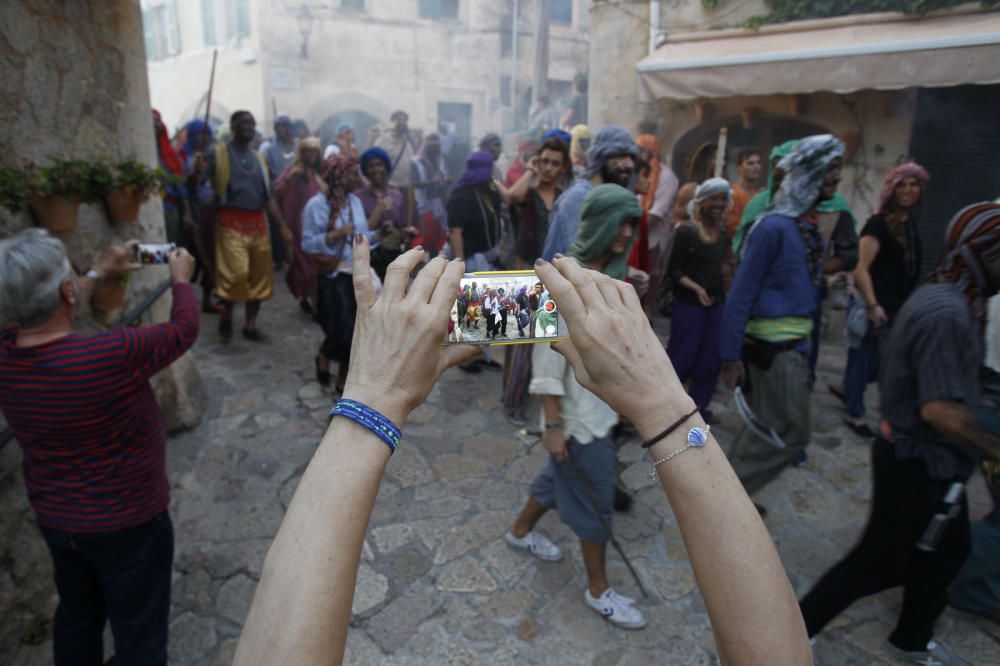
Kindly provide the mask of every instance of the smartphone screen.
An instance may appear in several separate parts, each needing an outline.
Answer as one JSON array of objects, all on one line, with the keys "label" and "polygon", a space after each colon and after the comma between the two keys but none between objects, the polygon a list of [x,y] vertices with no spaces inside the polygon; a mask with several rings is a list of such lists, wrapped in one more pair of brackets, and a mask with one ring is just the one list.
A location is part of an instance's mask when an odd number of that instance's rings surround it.
[{"label": "smartphone screen", "polygon": [[447,342],[492,345],[504,345],[554,341],[566,337],[564,323],[560,321],[557,305],[533,271],[499,271],[467,274],[461,279],[459,293],[451,310]]},{"label": "smartphone screen", "polygon": [[136,261],[141,264],[145,265],[164,264],[168,262],[169,256],[176,248],[175,243],[163,243],[161,244],[140,244],[136,246]]}]

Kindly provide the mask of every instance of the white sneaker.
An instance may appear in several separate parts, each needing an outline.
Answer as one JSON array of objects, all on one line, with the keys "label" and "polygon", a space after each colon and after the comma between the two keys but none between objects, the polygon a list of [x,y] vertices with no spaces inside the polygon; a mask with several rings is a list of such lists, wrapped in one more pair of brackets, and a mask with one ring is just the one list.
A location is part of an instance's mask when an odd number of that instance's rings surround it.
[{"label": "white sneaker", "polygon": [[585,591],[585,602],[596,612],[600,614],[609,622],[619,627],[627,629],[640,629],[646,626],[647,620],[644,614],[632,604],[626,603],[622,600],[629,598],[619,595],[609,588],[599,597],[595,598],[590,594],[589,589]]},{"label": "white sneaker", "polygon": [[931,640],[927,645],[925,650],[911,651],[904,651],[889,643],[889,648],[893,655],[923,666],[972,666],[969,662],[954,653],[947,645],[938,641]]},{"label": "white sneaker", "polygon": [[561,549],[545,537],[538,533],[533,531],[529,532],[524,538],[517,538],[509,530],[505,535],[505,540],[510,546],[521,549],[526,550],[538,558],[547,561],[558,561],[562,559],[563,555]]}]

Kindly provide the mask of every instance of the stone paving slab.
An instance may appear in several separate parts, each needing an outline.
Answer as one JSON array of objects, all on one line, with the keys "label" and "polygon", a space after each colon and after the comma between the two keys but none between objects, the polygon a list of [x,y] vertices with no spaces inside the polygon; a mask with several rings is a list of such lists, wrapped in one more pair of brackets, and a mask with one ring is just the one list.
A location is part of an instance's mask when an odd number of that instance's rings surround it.
[{"label": "stone paving slab", "polygon": [[[539,528],[563,548],[567,556],[559,563],[540,562],[503,544],[502,536],[526,498],[527,486],[547,460],[540,443],[505,421],[499,401],[501,372],[486,370],[473,376],[452,369],[412,417],[378,495],[359,570],[345,662],[352,664],[717,664],[711,628],[671,510],[660,489],[648,479],[649,466],[635,440],[618,448],[619,469],[636,502],[628,514],[615,514],[615,531],[651,595],[640,602],[651,623],[644,631],[628,632],[608,625],[583,604],[584,568],[574,536],[553,514],[543,518]],[[195,352],[209,397],[205,418],[197,429],[171,437],[167,454],[177,546],[171,618],[171,663],[196,666],[228,665],[268,547],[305,467],[319,441],[332,399],[314,380],[312,359],[322,334],[278,284],[276,298],[264,306],[259,325],[279,342],[262,348],[237,338],[228,346],[218,342],[215,317],[205,317]],[[843,350],[829,346],[821,356],[819,387],[813,398],[815,435],[806,466],[787,471],[755,498],[770,508],[766,522],[799,595],[844,554],[863,528],[870,488],[868,446],[842,426],[843,412],[825,387],[843,368]],[[49,620],[56,604],[47,552],[35,528],[16,464],[6,464],[0,487],[0,605],[0,662],[30,666],[50,663]],[[817,641],[818,662],[825,665],[892,664],[883,649],[900,604],[900,592],[891,591],[854,604]],[[975,664],[1000,663],[1000,628],[949,609],[939,623],[938,635]],[[609,576],[613,585],[632,597],[641,595],[618,556],[609,549]],[[721,392],[714,407],[722,423],[712,429],[724,444],[740,423]],[[973,515],[981,515],[990,505],[980,482],[970,488]]]}]

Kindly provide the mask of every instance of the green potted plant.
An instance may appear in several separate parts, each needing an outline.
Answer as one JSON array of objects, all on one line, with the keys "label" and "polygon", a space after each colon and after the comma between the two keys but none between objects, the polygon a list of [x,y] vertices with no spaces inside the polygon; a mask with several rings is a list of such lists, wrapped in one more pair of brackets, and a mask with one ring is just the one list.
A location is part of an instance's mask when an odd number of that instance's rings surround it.
[{"label": "green potted plant", "polygon": [[18,168],[0,165],[0,206],[15,214],[26,208],[28,204],[28,178],[24,171]]},{"label": "green potted plant", "polygon": [[172,182],[162,168],[152,168],[132,157],[114,166],[112,185],[105,199],[110,219],[132,221],[138,219],[140,205],[146,201],[153,192],[158,192]]},{"label": "green potted plant", "polygon": [[51,166],[41,167],[29,165],[26,171],[28,199],[38,225],[55,232],[67,232],[75,230],[77,213],[80,203],[89,203],[99,200],[103,195],[102,188],[107,185],[107,177],[98,163],[81,160],[67,160],[53,159]]}]

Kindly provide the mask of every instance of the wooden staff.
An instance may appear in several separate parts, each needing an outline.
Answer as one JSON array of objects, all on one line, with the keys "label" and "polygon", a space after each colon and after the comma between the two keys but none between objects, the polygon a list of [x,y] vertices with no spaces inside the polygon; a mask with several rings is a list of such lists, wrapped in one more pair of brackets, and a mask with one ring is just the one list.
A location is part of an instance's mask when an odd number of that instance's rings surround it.
[{"label": "wooden staff", "polygon": [[[218,53],[217,48],[213,52],[212,65],[210,75],[210,82],[206,98],[206,106],[203,129],[199,141],[198,153],[203,160],[208,136],[211,131],[210,118],[210,111]],[[213,285],[215,285],[214,257],[210,258],[201,235],[201,219],[196,220],[198,229],[192,234],[195,251],[201,260],[202,268],[209,276]],[[193,192],[188,193],[191,199],[196,199],[197,182],[194,182]]]},{"label": "wooden staff", "polygon": [[720,128],[718,143],[714,175],[717,178],[722,177],[725,163],[728,132],[727,127]]}]

